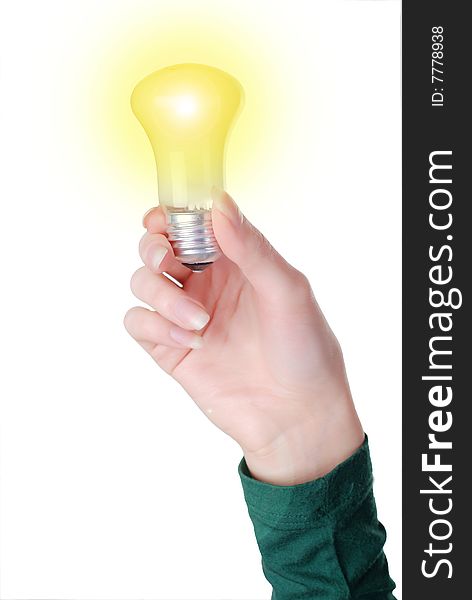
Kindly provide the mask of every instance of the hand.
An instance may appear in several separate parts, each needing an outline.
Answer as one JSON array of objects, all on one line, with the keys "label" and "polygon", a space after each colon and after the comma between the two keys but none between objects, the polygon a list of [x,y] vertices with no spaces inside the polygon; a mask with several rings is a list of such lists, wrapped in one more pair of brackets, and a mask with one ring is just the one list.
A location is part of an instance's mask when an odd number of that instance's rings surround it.
[{"label": "hand", "polygon": [[[147,230],[140,243],[140,255],[145,265],[133,274],[131,285],[134,295],[155,310],[133,307],[125,316],[125,328],[164,370],[180,383],[210,420],[240,444],[251,473],[255,478],[278,485],[302,483],[324,475],[349,456],[363,443],[364,435],[352,401],[340,347],[317,304],[306,277],[286,262],[241,214],[233,200],[225,192],[215,191],[212,215],[214,231],[224,256],[202,273],[193,273],[175,259],[171,246],[165,235],[165,217],[161,208],[152,209],[145,217],[144,224]],[[182,289],[166,277],[164,271],[183,284]]]}]

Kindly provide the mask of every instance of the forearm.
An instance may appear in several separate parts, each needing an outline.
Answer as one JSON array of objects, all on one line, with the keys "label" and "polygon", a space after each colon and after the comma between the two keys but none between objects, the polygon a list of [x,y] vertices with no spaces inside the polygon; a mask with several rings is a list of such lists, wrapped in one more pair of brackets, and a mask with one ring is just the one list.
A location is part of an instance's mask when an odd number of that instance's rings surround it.
[{"label": "forearm", "polygon": [[384,554],[385,530],[378,521],[372,487],[372,473],[367,439],[359,450],[324,477],[300,485],[288,486],[276,486],[253,479],[244,460],[240,463],[240,474],[250,516],[253,522],[258,544],[261,551],[264,573],[273,587],[273,600],[299,600],[318,597],[325,600],[358,599],[392,600],[395,585],[389,576],[387,562]]}]

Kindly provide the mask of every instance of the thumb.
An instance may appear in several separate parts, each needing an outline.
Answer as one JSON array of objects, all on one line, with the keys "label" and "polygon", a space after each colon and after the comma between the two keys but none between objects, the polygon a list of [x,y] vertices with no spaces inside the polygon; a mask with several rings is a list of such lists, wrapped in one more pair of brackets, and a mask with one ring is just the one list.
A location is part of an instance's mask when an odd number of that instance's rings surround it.
[{"label": "thumb", "polygon": [[287,262],[270,244],[264,236],[243,215],[234,201],[225,191],[213,188],[212,194],[213,198],[212,218],[214,233],[222,251],[231,261],[237,264],[258,293],[271,297],[292,293],[294,288],[304,276]]}]

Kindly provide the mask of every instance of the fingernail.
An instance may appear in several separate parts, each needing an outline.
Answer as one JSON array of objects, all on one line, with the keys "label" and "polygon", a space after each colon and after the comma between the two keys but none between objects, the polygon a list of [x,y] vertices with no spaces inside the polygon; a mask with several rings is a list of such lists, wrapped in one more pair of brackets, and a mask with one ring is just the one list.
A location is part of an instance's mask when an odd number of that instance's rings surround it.
[{"label": "fingernail", "polygon": [[222,213],[228,218],[233,225],[238,226],[242,223],[243,216],[234,200],[225,191],[214,186],[212,189],[213,207]]},{"label": "fingernail", "polygon": [[149,250],[150,256],[150,264],[153,271],[158,271],[161,264],[164,258],[168,251],[167,247],[160,245],[155,245]]},{"label": "fingernail", "polygon": [[175,341],[180,344],[186,347],[194,349],[200,349],[203,344],[203,339],[199,336],[192,332],[187,331],[180,328],[180,327],[175,326],[170,328],[169,333],[170,337]]},{"label": "fingernail", "polygon": [[174,308],[174,312],[178,319],[189,329],[198,330],[202,329],[209,321],[210,317],[202,307],[194,301],[187,298],[182,298],[175,303]]},{"label": "fingernail", "polygon": [[143,227],[146,227],[145,222],[145,221],[147,217],[151,212],[157,208],[158,207],[151,207],[150,209],[146,211],[146,212],[143,216],[142,221]]}]

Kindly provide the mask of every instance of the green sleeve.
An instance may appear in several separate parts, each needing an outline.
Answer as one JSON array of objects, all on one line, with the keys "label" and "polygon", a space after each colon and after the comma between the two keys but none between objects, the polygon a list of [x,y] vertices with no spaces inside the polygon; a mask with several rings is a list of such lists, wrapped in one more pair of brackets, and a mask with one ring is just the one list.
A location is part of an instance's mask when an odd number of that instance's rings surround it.
[{"label": "green sleeve", "polygon": [[248,508],[261,554],[264,574],[273,587],[272,600],[302,600],[306,599],[339,600],[351,599],[374,600],[395,600],[392,591],[396,586],[389,576],[387,561],[383,551],[386,536],[384,526],[378,521],[372,487],[373,478],[367,436],[363,445],[350,457],[322,478],[302,484],[290,486],[278,486],[260,482],[252,477],[244,459],[240,462],[239,471]]}]

